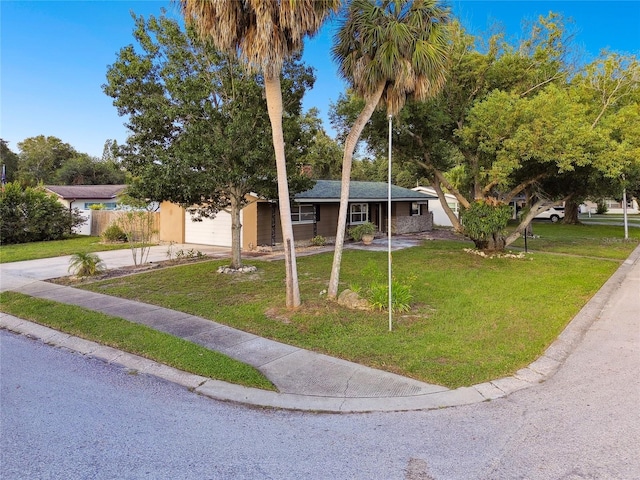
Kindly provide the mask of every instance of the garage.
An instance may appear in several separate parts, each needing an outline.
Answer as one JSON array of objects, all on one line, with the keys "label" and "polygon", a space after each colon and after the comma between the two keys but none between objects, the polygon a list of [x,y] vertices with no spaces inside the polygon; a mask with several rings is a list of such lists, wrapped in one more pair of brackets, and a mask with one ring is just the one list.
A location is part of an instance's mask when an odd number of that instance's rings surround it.
[{"label": "garage", "polygon": [[[187,213],[185,216],[185,242],[196,244],[226,247],[232,247],[231,232],[231,216],[228,212],[220,211],[214,219],[205,218],[201,221],[193,221],[191,215]],[[241,223],[242,221],[242,211],[241,213]]]}]

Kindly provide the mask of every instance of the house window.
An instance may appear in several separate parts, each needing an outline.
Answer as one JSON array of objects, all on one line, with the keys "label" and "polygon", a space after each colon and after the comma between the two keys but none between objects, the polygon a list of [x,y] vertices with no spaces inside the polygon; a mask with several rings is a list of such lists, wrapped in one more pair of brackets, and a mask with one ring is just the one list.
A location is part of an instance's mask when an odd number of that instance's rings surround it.
[{"label": "house window", "polygon": [[316,217],[314,205],[310,204],[300,204],[296,205],[291,205],[291,216],[293,224],[298,224],[313,223]]},{"label": "house window", "polygon": [[369,221],[369,213],[368,204],[364,203],[355,203],[350,205],[350,215],[349,224],[360,224]]},{"label": "house window", "polygon": [[416,202],[412,202],[411,207],[411,216],[419,216],[420,214],[420,204],[419,204]]},{"label": "house window", "polygon": [[84,210],[90,210],[92,205],[102,205],[102,209],[107,210],[115,210],[117,206],[117,202],[85,202],[84,206]]}]

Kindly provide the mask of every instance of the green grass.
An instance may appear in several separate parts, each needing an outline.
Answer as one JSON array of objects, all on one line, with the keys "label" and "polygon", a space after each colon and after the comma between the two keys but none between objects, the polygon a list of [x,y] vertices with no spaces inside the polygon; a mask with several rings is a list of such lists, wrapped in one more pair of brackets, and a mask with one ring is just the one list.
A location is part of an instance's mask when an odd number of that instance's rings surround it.
[{"label": "green grass", "polygon": [[[321,296],[329,276],[332,254],[324,254],[298,258],[298,267],[303,307],[293,312],[284,308],[284,268],[281,262],[246,261],[259,267],[255,275],[233,276],[217,274],[215,269],[227,261],[212,261],[95,283],[84,287],[94,291],[155,304],[207,318],[262,336],[451,388],[478,383],[512,374],[538,357],[616,269],[638,243],[605,241],[599,237],[615,238],[618,233],[601,228],[548,225],[534,231],[546,240],[527,259],[483,258],[462,252],[468,243],[437,241],[393,253],[394,275],[399,278],[412,278],[413,309],[410,313],[394,316],[394,332],[388,332],[388,314],[384,312],[364,312],[347,310]],[[374,272],[385,275],[387,253],[360,251],[344,251],[340,290],[352,285],[366,287]],[[589,257],[579,256],[583,248]]]},{"label": "green grass", "polygon": [[[533,227],[534,238],[527,238],[528,250],[532,252],[561,253],[565,254],[624,260],[640,241],[640,228],[629,228],[629,240],[624,240],[624,227],[609,225],[575,225],[553,224],[549,222],[534,222]],[[511,247],[524,248],[524,239],[520,238]]]},{"label": "green grass", "polygon": [[83,236],[77,236],[64,240],[3,245],[0,248],[0,263],[5,263],[54,257],[58,256],[71,255],[80,252],[96,252],[121,249],[130,248],[129,244],[125,243],[106,244],[101,242],[101,237]]},{"label": "green grass", "polygon": [[[623,225],[624,219],[624,214],[593,214],[590,216],[587,214],[579,214],[579,220],[586,224],[604,224]],[[628,227],[640,227],[640,214],[627,214],[627,223]]]},{"label": "green grass", "polygon": [[0,310],[27,320],[31,320],[63,332],[148,358],[184,371],[210,378],[262,389],[275,390],[274,386],[255,368],[190,342],[117,317],[110,316],[83,308],[31,297],[13,292],[2,292],[0,296]]}]

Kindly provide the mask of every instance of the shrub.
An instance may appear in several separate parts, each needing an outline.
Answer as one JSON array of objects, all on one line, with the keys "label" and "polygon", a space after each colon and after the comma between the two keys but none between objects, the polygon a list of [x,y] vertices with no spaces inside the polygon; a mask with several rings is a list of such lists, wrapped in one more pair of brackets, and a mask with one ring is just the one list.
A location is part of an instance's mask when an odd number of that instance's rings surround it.
[{"label": "shrub", "polygon": [[16,182],[6,184],[0,195],[0,243],[5,244],[23,243],[40,241],[59,240],[72,233],[72,229],[85,221],[78,209],[70,210],[60,203],[54,195],[49,195],[42,188],[23,187]]},{"label": "shrub", "polygon": [[494,200],[487,199],[485,200],[479,200],[471,204],[469,208],[462,213],[462,221],[465,235],[469,237],[475,244],[477,249],[486,250],[502,250],[504,247],[504,233],[512,214],[512,210],[510,206]]},{"label": "shrub", "polygon": [[155,221],[151,205],[139,200],[129,197],[123,197],[116,221],[117,225],[125,232],[127,240],[130,245],[134,263],[136,266],[146,263],[150,250],[152,239],[157,232],[155,228]]},{"label": "shrub", "polygon": [[377,229],[374,224],[369,222],[364,223],[360,224],[349,229],[348,232],[349,237],[355,241],[360,241],[364,235],[374,235]]},{"label": "shrub", "polygon": [[112,224],[108,226],[102,234],[102,237],[105,242],[123,242],[127,241],[127,235],[116,223],[112,223]]},{"label": "shrub", "polygon": [[93,276],[103,272],[106,268],[104,263],[97,254],[93,253],[82,252],[72,255],[70,260],[69,271],[73,271],[74,275],[80,277]]},{"label": "shrub", "polygon": [[317,235],[311,239],[311,245],[316,246],[324,246],[326,243],[326,238],[320,235]]}]

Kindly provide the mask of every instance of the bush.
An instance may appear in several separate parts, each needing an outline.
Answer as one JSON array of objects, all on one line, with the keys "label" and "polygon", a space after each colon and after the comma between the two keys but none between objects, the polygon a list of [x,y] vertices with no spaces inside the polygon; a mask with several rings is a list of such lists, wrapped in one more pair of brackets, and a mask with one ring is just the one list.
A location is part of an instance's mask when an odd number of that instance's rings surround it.
[{"label": "bush", "polygon": [[478,249],[485,250],[500,250],[504,249],[504,233],[512,214],[512,210],[510,206],[494,200],[487,199],[485,200],[479,200],[471,204],[469,208],[463,212],[461,217],[465,235],[469,237],[474,243]]},{"label": "bush", "polygon": [[9,244],[56,240],[62,239],[67,235],[72,233],[72,229],[85,221],[77,209],[70,210],[60,203],[54,195],[49,195],[41,188],[23,187],[16,182],[6,185],[0,196],[0,243]]},{"label": "bush", "polygon": [[115,223],[110,224],[101,235],[105,242],[123,242],[127,241],[127,234]]},{"label": "bush", "polygon": [[364,235],[374,235],[377,229],[377,228],[374,224],[369,222],[365,222],[349,229],[348,232],[349,237],[355,241],[360,241]]},{"label": "bush", "polygon": [[326,238],[320,235],[317,235],[311,239],[311,245],[316,246],[324,246],[326,243]]},{"label": "bush", "polygon": [[72,255],[70,262],[69,271],[73,271],[74,274],[79,277],[93,276],[103,272],[106,268],[103,261],[99,257],[97,254],[83,252]]}]

